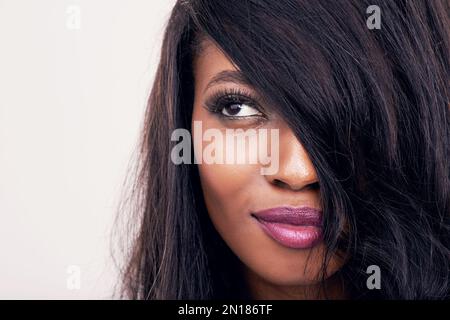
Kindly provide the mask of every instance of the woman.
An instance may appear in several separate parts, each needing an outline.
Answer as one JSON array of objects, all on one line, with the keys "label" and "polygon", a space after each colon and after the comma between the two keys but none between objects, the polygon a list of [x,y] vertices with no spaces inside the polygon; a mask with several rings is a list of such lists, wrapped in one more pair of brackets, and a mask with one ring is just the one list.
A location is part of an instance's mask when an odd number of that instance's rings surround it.
[{"label": "woman", "polygon": [[[124,272],[123,295],[135,299],[207,299],[228,298],[261,299],[443,299],[449,298],[450,256],[449,229],[450,194],[449,173],[450,138],[449,81],[449,8],[446,0],[420,1],[378,1],[380,29],[368,29],[366,10],[372,1],[249,0],[245,1],[185,0],[176,2],[166,30],[159,66],[148,104],[136,181],[133,185],[132,217],[128,217],[133,237],[133,246]],[[272,143],[278,153],[276,170],[267,174],[260,173],[264,163],[225,163],[218,161],[176,161],[173,156],[179,141],[173,133],[180,129],[190,133],[195,142],[178,155],[184,159],[202,158],[207,144],[202,133],[209,129],[225,134],[230,129],[277,130]],[[268,146],[248,144],[236,152],[248,156]],[[193,127],[199,124],[203,127],[196,133]]]}]

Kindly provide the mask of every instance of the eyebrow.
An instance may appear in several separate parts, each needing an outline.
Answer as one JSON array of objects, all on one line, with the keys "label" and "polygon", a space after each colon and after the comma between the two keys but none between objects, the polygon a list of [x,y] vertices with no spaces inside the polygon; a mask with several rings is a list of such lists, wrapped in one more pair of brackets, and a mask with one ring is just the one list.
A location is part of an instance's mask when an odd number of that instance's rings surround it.
[{"label": "eyebrow", "polygon": [[204,92],[209,88],[213,86],[221,83],[230,82],[238,84],[249,85],[249,83],[245,77],[242,72],[235,70],[224,70],[226,71],[222,71],[217,74],[209,81],[204,90]]}]

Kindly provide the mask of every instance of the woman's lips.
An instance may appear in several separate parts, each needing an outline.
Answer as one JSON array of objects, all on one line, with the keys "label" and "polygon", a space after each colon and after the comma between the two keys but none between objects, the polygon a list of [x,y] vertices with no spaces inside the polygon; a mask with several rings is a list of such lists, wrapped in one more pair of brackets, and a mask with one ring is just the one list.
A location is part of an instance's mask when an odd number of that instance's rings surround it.
[{"label": "woman's lips", "polygon": [[256,212],[252,214],[264,231],[276,241],[286,247],[298,249],[305,249],[314,247],[322,238],[322,211],[308,207],[278,207]]}]

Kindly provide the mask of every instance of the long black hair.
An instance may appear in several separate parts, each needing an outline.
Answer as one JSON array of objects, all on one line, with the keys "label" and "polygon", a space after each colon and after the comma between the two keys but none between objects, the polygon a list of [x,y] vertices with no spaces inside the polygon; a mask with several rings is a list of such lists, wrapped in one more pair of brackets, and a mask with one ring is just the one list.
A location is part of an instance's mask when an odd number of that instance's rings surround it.
[{"label": "long black hair", "polygon": [[[255,89],[270,100],[307,150],[318,174],[325,221],[325,240],[329,256],[336,252],[345,252],[349,258],[340,273],[352,298],[413,299],[449,299],[450,277],[450,184],[449,29],[449,2],[445,0],[324,0],[318,1],[296,0],[180,0],[175,5],[165,32],[160,61],[145,118],[138,165],[128,208],[132,210],[133,216],[126,215],[132,235],[127,264],[123,271],[123,296],[136,299],[179,299],[250,298],[241,277],[237,259],[213,228],[207,214],[195,165],[175,165],[170,161],[171,133],[176,128],[190,129],[193,98],[192,60],[205,37],[216,44],[242,72]],[[381,290],[368,290],[366,268],[376,264],[381,270]],[[381,29],[370,30],[366,23],[368,6],[376,4],[381,10]]]}]

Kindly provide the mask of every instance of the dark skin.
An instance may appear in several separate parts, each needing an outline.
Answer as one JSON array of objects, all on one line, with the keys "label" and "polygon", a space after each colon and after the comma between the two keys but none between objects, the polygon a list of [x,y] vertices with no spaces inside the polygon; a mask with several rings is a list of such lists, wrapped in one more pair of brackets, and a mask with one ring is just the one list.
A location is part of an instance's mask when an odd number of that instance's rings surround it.
[{"label": "dark skin", "polygon": [[[320,209],[320,189],[309,187],[318,181],[316,171],[306,151],[285,122],[274,112],[263,114],[249,104],[240,104],[240,110],[233,118],[227,119],[230,110],[222,111],[222,117],[205,108],[205,102],[216,92],[222,90],[239,90],[249,93],[254,97],[259,97],[258,93],[250,86],[235,79],[227,79],[211,82],[213,78],[223,71],[238,71],[228,58],[211,42],[203,40],[203,48],[194,60],[195,94],[192,121],[202,121],[203,130],[214,128],[223,132],[227,129],[274,128],[279,129],[279,168],[275,174],[261,176],[259,164],[198,164],[204,197],[210,217],[217,231],[243,264],[244,273],[254,299],[307,299],[326,298],[320,285],[321,269],[326,245],[322,242],[309,249],[295,249],[282,246],[264,233],[251,216],[251,212],[284,205],[297,206],[307,206]],[[345,297],[340,279],[334,276],[344,263],[336,254],[331,259],[326,269],[327,298],[341,299]],[[239,152],[250,153],[256,151],[250,147]],[[268,110],[275,108],[264,108]]]}]

